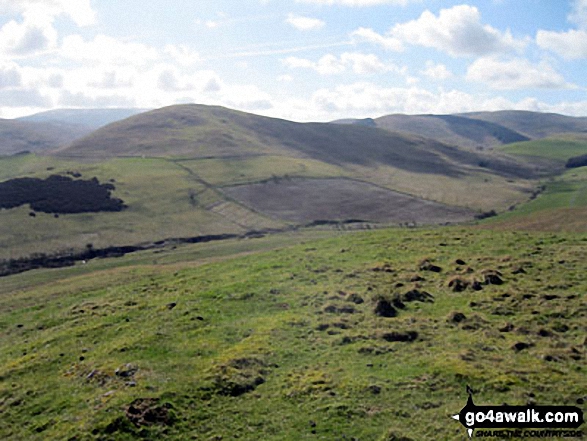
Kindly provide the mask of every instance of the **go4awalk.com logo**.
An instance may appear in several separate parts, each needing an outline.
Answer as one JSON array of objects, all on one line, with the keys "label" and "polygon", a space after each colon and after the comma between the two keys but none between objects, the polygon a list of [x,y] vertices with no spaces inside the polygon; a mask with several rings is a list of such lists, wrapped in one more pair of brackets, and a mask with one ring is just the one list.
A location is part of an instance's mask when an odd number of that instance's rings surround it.
[{"label": "go4awalk.com logo", "polygon": [[522,406],[511,406],[507,405],[495,406],[478,406],[474,404],[471,389],[467,386],[468,397],[467,404],[458,414],[451,416],[466,428],[470,439],[474,432],[477,437],[527,438],[582,437],[583,433],[577,429],[584,423],[582,410],[574,406],[540,406],[536,405]]}]

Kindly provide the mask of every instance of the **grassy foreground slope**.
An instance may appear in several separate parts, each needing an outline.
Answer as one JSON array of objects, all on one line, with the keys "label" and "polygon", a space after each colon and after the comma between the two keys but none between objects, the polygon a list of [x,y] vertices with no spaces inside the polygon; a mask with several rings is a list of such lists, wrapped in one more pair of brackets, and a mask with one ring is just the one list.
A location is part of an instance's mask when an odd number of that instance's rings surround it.
[{"label": "grassy foreground slope", "polygon": [[[151,255],[160,265],[150,265],[147,253],[137,260],[93,261],[81,267],[11,276],[0,289],[0,392],[0,438],[41,440],[210,439],[276,440],[345,439],[377,440],[466,439],[465,429],[449,417],[459,411],[466,403],[466,384],[474,388],[476,404],[551,404],[584,406],[586,303],[587,278],[583,269],[587,253],[587,235],[496,232],[459,228],[436,229],[394,229],[344,235],[197,266],[198,261],[179,262],[172,257],[178,252],[197,253],[199,245]],[[474,281],[480,282],[480,291],[464,286]],[[430,263],[441,268],[440,272],[431,271]]]}]

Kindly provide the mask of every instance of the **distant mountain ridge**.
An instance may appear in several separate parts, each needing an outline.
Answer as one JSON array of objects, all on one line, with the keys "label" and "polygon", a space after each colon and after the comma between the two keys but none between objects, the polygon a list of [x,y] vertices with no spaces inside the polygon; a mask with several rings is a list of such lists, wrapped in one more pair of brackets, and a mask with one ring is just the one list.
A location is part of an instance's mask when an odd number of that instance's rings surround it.
[{"label": "distant mountain ridge", "polygon": [[539,139],[562,133],[587,132],[587,117],[573,117],[550,113],[544,113],[525,111],[497,111],[495,112],[480,112],[440,115],[429,114],[419,115],[392,114],[373,119],[348,119],[333,121],[339,124],[352,124],[365,125],[365,121],[373,120],[372,126],[388,130],[412,134],[434,139],[449,144],[469,148],[486,149],[517,142]]},{"label": "distant mountain ridge", "polygon": [[147,110],[148,109],[128,108],[113,108],[109,109],[56,109],[38,113],[16,119],[20,121],[43,122],[80,125],[86,127],[90,131],[95,130],[110,123],[127,118]]},{"label": "distant mountain ridge", "polygon": [[11,155],[23,152],[36,152],[50,150],[69,143],[75,139],[87,134],[87,129],[80,126],[68,125],[46,122],[36,122],[4,119],[0,119],[0,155]]},{"label": "distant mountain ridge", "polygon": [[11,155],[23,152],[41,152],[58,148],[67,145],[73,141],[84,136],[105,125],[128,117],[144,111],[144,109],[56,109],[14,119],[0,119],[0,155]]},{"label": "distant mountain ridge", "polygon": [[472,118],[501,125],[533,139],[543,138],[557,134],[571,132],[587,132],[587,117],[573,117],[552,113],[545,113],[526,111],[504,111],[467,113],[459,115],[469,118]]}]

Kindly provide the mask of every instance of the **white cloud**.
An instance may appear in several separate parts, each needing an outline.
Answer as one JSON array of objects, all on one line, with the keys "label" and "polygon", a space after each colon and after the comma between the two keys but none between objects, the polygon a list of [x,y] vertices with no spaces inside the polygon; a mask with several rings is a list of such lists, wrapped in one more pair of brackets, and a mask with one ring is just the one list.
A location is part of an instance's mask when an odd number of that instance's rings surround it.
[{"label": "white cloud", "polygon": [[0,51],[13,56],[28,56],[54,49],[57,45],[58,35],[54,25],[55,18],[62,15],[67,16],[79,26],[86,26],[94,23],[96,14],[90,5],[89,0],[0,0],[0,14],[13,15],[21,15],[20,20],[13,19],[5,23],[0,30]]},{"label": "white cloud", "polygon": [[161,65],[155,67],[149,74],[155,81],[155,87],[160,90],[166,92],[187,92],[200,94],[207,93],[214,93],[220,91],[223,87],[223,82],[215,72],[210,70],[203,70],[193,71],[186,69],[184,71],[173,65]]},{"label": "white cloud", "polygon": [[42,94],[39,90],[30,88],[16,89],[9,88],[7,89],[0,90],[0,101],[3,107],[9,107],[20,108],[24,107],[45,108],[52,106],[52,100],[46,95]]},{"label": "white cloud", "polygon": [[95,23],[96,17],[96,13],[91,6],[90,0],[0,0],[0,13],[17,13],[22,14],[27,17],[37,17],[51,21],[55,17],[61,15],[66,15],[71,19],[79,26],[87,26]]},{"label": "white cloud", "polygon": [[578,29],[571,29],[567,31],[556,32],[558,31],[537,30],[536,41],[539,47],[553,52],[568,60],[587,58],[587,0],[574,0],[572,11],[568,16],[568,20],[577,25]]},{"label": "white cloud", "polygon": [[396,65],[390,63],[386,64],[381,61],[377,56],[373,54],[351,53],[343,53],[340,58],[342,63],[345,65],[351,65],[354,73],[359,74],[372,74],[381,73],[389,71],[401,71]]},{"label": "white cloud", "polygon": [[57,37],[57,33],[50,22],[34,22],[26,18],[21,24],[13,19],[0,28],[0,50],[8,55],[19,56],[27,56],[50,49],[56,45]]},{"label": "white cloud", "polygon": [[134,99],[123,95],[109,94],[92,95],[82,92],[73,93],[64,89],[60,95],[58,101],[58,105],[62,107],[98,108],[103,107],[134,107],[137,105]]},{"label": "white cloud", "polygon": [[100,79],[96,81],[92,81],[87,84],[91,87],[102,89],[117,89],[126,88],[132,86],[132,79],[126,76],[119,71],[112,70],[103,72]]},{"label": "white cloud", "polygon": [[[445,114],[482,111],[512,110],[510,109],[561,113],[570,115],[581,116],[587,114],[587,101],[563,102],[556,104],[548,104],[534,98],[526,98],[519,101],[513,101],[502,96],[482,95],[467,93],[456,89],[448,90],[440,89],[432,91],[417,87],[385,87],[367,81],[317,90],[308,100],[296,100],[288,103],[288,111],[282,110],[283,116],[302,121],[315,120],[324,120],[329,121],[339,118],[354,118],[375,117],[393,113],[416,114]],[[282,104],[276,103],[276,109],[283,109]]]},{"label": "white cloud", "polygon": [[46,80],[46,85],[51,88],[62,88],[64,83],[64,79],[62,74],[58,73],[53,73],[55,74],[50,74]]},{"label": "white cloud", "polygon": [[338,5],[358,7],[363,7],[381,5],[387,4],[392,5],[399,5],[404,6],[410,3],[417,2],[421,0],[297,0],[298,3],[306,3],[322,5]]},{"label": "white cloud", "polygon": [[420,73],[429,78],[435,80],[445,80],[454,76],[454,74],[443,64],[437,64],[430,60],[426,61],[426,69],[421,71]]},{"label": "white cloud", "polygon": [[459,5],[449,9],[442,9],[437,17],[426,9],[418,19],[404,23],[395,25],[390,32],[388,36],[410,44],[434,48],[444,51],[454,56],[477,56],[523,50],[527,42],[514,39],[509,31],[501,32],[491,26],[482,24],[479,10],[475,7],[467,5]]},{"label": "white cloud", "polygon": [[415,87],[404,88],[400,87],[382,87],[375,84],[362,82],[348,85],[343,85],[328,89],[322,89],[315,92],[312,97],[312,104],[320,109],[333,115],[346,115],[350,117],[360,115],[373,117],[391,113],[446,113],[459,112],[465,110],[472,110],[473,103],[480,105],[479,101],[474,99],[468,94],[458,91],[440,92],[434,93],[424,89]]},{"label": "white cloud", "polygon": [[291,82],[295,79],[290,75],[284,74],[286,75],[281,75],[277,77],[277,81],[282,82]]},{"label": "white cloud", "polygon": [[547,63],[543,62],[538,65],[534,65],[525,59],[512,59],[507,61],[503,61],[490,57],[480,58],[470,65],[467,71],[467,80],[472,81],[482,82],[495,89],[509,90],[520,89],[559,89],[573,87],[565,81],[563,77],[558,73]]},{"label": "white cloud", "polygon": [[355,42],[367,42],[379,45],[388,50],[399,52],[403,50],[403,46],[402,42],[398,39],[394,37],[388,36],[384,36],[369,28],[361,27],[351,33],[350,36]]},{"label": "white cloud", "polygon": [[220,102],[225,106],[249,111],[267,111],[273,108],[273,99],[270,95],[254,85],[225,85],[223,88],[222,95],[220,98]]},{"label": "white cloud", "polygon": [[17,87],[21,86],[22,80],[20,73],[15,66],[2,66],[0,69],[0,89],[11,88]]},{"label": "white cloud", "polygon": [[317,61],[312,61],[307,59],[295,57],[289,57],[283,60],[283,64],[290,68],[301,68],[312,69],[322,75],[330,75],[342,73],[348,69],[346,68],[351,68],[353,72],[359,75],[381,73],[391,71],[399,72],[403,70],[391,63],[383,63],[375,54],[366,54],[345,52],[339,58],[332,54],[325,55]]},{"label": "white cloud", "polygon": [[403,51],[405,43],[438,49],[455,56],[477,56],[523,50],[527,42],[514,39],[509,31],[501,32],[494,28],[481,22],[481,17],[477,8],[469,5],[460,5],[449,9],[442,9],[438,16],[427,10],[423,12],[419,18],[405,23],[396,24],[387,34],[382,35],[372,29],[361,27],[354,31],[350,35],[354,42],[367,42],[379,45],[389,50]]},{"label": "white cloud", "polygon": [[286,22],[298,30],[303,31],[316,30],[325,26],[325,22],[319,19],[309,17],[299,16],[293,14],[289,14]]},{"label": "white cloud", "polygon": [[583,29],[587,28],[587,0],[574,0],[573,5],[573,9],[571,13],[568,18],[570,22],[575,23],[579,28]]},{"label": "white cloud", "polygon": [[538,46],[556,53],[566,59],[580,59],[587,58],[587,32],[583,30],[570,30],[566,32],[558,32],[538,30],[536,39]]},{"label": "white cloud", "polygon": [[290,68],[302,68],[315,70],[317,72],[322,75],[329,75],[341,73],[345,70],[344,64],[335,56],[331,54],[327,54],[322,57],[316,62],[310,60],[297,57],[289,57],[283,60],[284,65]]},{"label": "white cloud", "polygon": [[169,56],[170,56],[173,61],[183,66],[190,66],[196,64],[201,61],[200,54],[185,45],[166,45],[164,49],[164,53]]},{"label": "white cloud", "polygon": [[71,35],[64,38],[60,53],[62,57],[83,62],[91,61],[99,64],[120,65],[131,64],[135,66],[146,65],[160,58],[158,50],[140,43],[120,41],[112,37],[100,34],[95,36],[92,40],[86,41],[79,35]]}]

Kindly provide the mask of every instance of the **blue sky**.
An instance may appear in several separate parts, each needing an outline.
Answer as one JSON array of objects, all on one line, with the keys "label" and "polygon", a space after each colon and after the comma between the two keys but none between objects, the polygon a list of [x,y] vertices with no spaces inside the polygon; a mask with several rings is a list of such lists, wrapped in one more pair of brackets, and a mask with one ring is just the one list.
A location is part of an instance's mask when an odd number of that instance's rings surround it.
[{"label": "blue sky", "polygon": [[0,118],[10,118],[54,108],[136,107],[155,108],[178,103],[216,104],[260,114],[302,121],[325,121],[347,117],[373,117],[393,113],[451,113],[481,110],[521,109],[587,116],[587,0],[478,0],[474,1],[414,0],[178,0],[171,2],[143,0],[0,0]]}]

